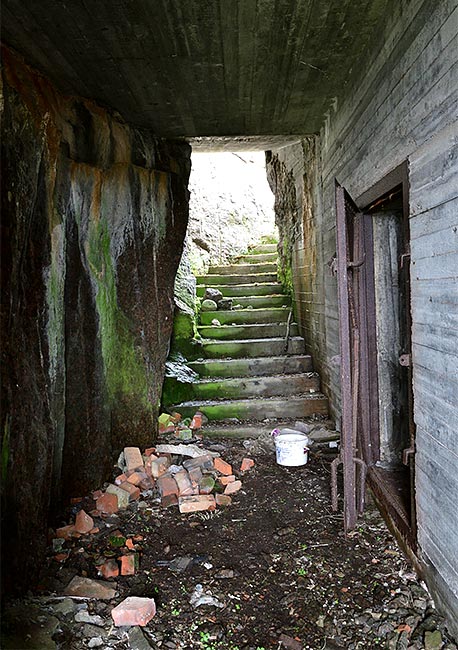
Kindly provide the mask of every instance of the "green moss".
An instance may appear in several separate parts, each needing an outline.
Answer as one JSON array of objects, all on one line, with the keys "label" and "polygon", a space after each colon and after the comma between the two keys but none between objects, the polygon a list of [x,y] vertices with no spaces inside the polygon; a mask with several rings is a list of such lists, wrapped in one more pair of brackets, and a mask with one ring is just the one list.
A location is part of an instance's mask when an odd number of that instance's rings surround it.
[{"label": "green moss", "polygon": [[129,321],[118,306],[115,271],[110,250],[110,238],[106,221],[102,219],[97,222],[93,221],[90,225],[88,259],[91,271],[97,286],[96,304],[99,318],[99,334],[101,339],[102,353],[109,396],[113,401],[119,395],[137,396],[148,410],[152,410],[152,405],[149,399],[149,383],[141,351],[136,345],[130,327]]}]

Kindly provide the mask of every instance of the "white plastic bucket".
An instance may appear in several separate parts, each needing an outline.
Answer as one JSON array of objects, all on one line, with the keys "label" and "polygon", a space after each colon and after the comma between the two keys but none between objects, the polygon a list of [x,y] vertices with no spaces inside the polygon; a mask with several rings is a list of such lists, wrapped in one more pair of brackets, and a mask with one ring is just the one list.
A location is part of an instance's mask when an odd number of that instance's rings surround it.
[{"label": "white plastic bucket", "polygon": [[305,465],[308,460],[308,454],[309,450],[306,445],[308,439],[305,434],[297,433],[281,433],[274,438],[276,449],[276,460],[279,465],[288,466],[298,466]]}]

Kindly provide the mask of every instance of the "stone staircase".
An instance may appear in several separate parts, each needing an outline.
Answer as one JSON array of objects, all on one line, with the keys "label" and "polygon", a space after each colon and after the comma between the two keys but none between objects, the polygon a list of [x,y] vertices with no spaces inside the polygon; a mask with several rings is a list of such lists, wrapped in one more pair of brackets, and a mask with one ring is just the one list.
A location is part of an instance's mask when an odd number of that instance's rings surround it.
[{"label": "stone staircase", "polygon": [[[185,417],[191,417],[199,408],[213,424],[234,419],[260,422],[266,419],[282,419],[303,418],[315,415],[327,415],[327,399],[320,392],[319,376],[312,371],[312,360],[305,352],[304,339],[299,335],[296,322],[290,323],[288,341],[286,337],[291,308],[289,296],[285,295],[281,286],[277,281],[276,244],[260,244],[231,265],[210,267],[208,275],[197,277],[197,295],[202,298],[207,287],[219,289],[225,298],[233,298],[233,306],[239,305],[243,308],[201,312],[198,330],[202,338],[202,359],[187,364],[198,374],[200,379],[191,385],[192,400],[171,406]],[[221,325],[211,324],[217,319]]]}]

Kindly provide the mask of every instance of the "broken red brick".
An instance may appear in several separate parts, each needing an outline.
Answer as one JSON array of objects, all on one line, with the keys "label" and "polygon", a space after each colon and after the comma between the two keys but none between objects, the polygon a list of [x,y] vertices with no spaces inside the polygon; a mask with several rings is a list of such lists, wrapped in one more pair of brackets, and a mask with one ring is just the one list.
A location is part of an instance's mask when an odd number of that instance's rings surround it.
[{"label": "broken red brick", "polygon": [[92,528],[89,532],[89,534],[95,534],[99,532],[100,532],[100,528],[99,527],[96,527]]},{"label": "broken red brick", "polygon": [[119,487],[129,493],[130,501],[133,501],[138,499],[140,495],[140,489],[134,485],[126,481],[126,482],[122,483]]},{"label": "broken red brick", "polygon": [[167,508],[173,506],[178,505],[178,496],[175,494],[170,494],[163,497],[162,496],[161,503],[162,507]]},{"label": "broken red brick", "polygon": [[234,493],[240,490],[242,484],[240,480],[238,480],[228,484],[225,489],[224,492],[225,495],[229,495]]},{"label": "broken red brick", "polygon": [[81,497],[73,497],[75,498],[70,498],[70,504],[74,505],[79,503],[82,502],[83,498]]},{"label": "broken red brick", "polygon": [[125,544],[126,547],[130,550],[135,550],[135,546],[132,539],[131,538],[127,538]]},{"label": "broken red brick", "polygon": [[110,612],[111,613],[115,626],[144,626],[154,617],[156,610],[154,599],[129,596]]},{"label": "broken red brick", "polygon": [[148,476],[146,476],[146,478],[141,481],[138,487],[139,487],[141,491],[151,490],[154,486],[154,480]]},{"label": "broken red brick", "polygon": [[110,578],[119,576],[119,566],[115,560],[109,560],[97,568],[104,578]]},{"label": "broken red brick", "polygon": [[181,422],[182,416],[180,413],[176,412],[172,412],[171,416],[171,420],[175,423]]},{"label": "broken red brick", "polygon": [[227,476],[232,475],[232,467],[230,464],[218,457],[216,457],[213,462],[214,464],[214,468],[222,474]]},{"label": "broken red brick", "polygon": [[106,490],[106,494],[113,494],[117,496],[118,502],[118,509],[122,509],[127,508],[130,500],[128,493],[119,486],[113,484],[109,484]]},{"label": "broken red brick", "polygon": [[216,503],[217,505],[225,507],[231,505],[232,501],[231,497],[227,495],[223,494],[216,494],[215,497]]},{"label": "broken red brick", "polygon": [[128,555],[124,555],[119,557],[117,560],[121,562],[121,566],[120,575],[134,575],[136,567],[136,554],[130,554]]},{"label": "broken red brick", "polygon": [[145,449],[144,454],[145,456],[149,457],[154,454],[156,450],[155,447],[151,447],[153,448],[149,448]]},{"label": "broken red brick", "polygon": [[62,538],[67,540],[70,539],[75,531],[75,526],[74,525],[70,525],[56,529],[56,537],[58,538]]},{"label": "broken red brick", "polygon": [[94,523],[92,518],[82,509],[77,513],[75,520],[75,531],[82,534],[88,533],[94,527]]},{"label": "broken red brick", "polygon": [[188,496],[196,493],[197,490],[193,487],[187,471],[184,468],[183,470],[174,474],[174,478],[177,484],[180,497],[181,496]]},{"label": "broken red brick", "polygon": [[122,473],[122,474],[115,478],[115,483],[116,485],[120,485],[127,480],[127,475],[124,473]]},{"label": "broken red brick", "polygon": [[255,464],[253,459],[245,457],[242,461],[240,469],[241,473],[247,471],[252,468]]},{"label": "broken red brick", "polygon": [[160,457],[150,462],[151,474],[153,478],[158,478],[164,474],[167,470],[171,463],[169,457]]},{"label": "broken red brick", "polygon": [[184,496],[179,498],[179,508],[181,513],[185,513],[201,511],[214,510],[216,507],[215,497],[212,495],[193,495],[191,496]]},{"label": "broken red brick", "polygon": [[137,471],[132,473],[127,477],[127,481],[132,484],[136,486],[140,484],[143,479],[147,478],[147,474],[144,472],[139,472]]},{"label": "broken red brick", "polygon": [[139,448],[137,447],[124,447],[124,456],[126,467],[128,471],[133,471],[137,469],[142,469],[144,465],[143,462],[143,458]]},{"label": "broken red brick", "polygon": [[188,470],[189,477],[194,487],[198,486],[203,477],[202,471],[199,466]]},{"label": "broken red brick", "polygon": [[192,420],[189,426],[192,430],[196,429],[200,429],[202,426],[202,414],[198,412],[197,412],[192,419]]},{"label": "broken red brick", "polygon": [[230,483],[235,482],[235,480],[236,480],[234,475],[230,475],[228,476],[223,476],[218,479],[221,484],[226,486],[227,485]]},{"label": "broken red brick", "polygon": [[55,554],[54,558],[56,561],[60,563],[66,560],[67,559],[69,554],[67,553],[61,553],[56,555]]},{"label": "broken red brick", "polygon": [[101,495],[102,497],[103,491],[101,490],[97,490],[92,492],[92,496],[93,500],[97,500]]},{"label": "broken red brick", "polygon": [[213,490],[215,486],[215,482],[214,478],[208,475],[205,475],[201,480],[199,484],[199,493],[202,494],[210,494]]},{"label": "broken red brick", "polygon": [[139,542],[143,541],[144,537],[143,536],[138,534],[133,537],[133,541],[135,542]]},{"label": "broken red brick", "polygon": [[97,511],[107,514],[115,514],[118,510],[118,498],[116,494],[105,493],[97,499],[96,504]]},{"label": "broken red brick", "polygon": [[176,482],[174,478],[170,476],[161,476],[157,481],[157,486],[159,490],[161,497],[163,498],[173,494],[178,496],[179,490]]},{"label": "broken red brick", "polygon": [[196,468],[214,470],[213,457],[209,454],[205,454],[199,457],[191,458],[186,460],[182,463],[184,468],[186,468],[189,472]]}]

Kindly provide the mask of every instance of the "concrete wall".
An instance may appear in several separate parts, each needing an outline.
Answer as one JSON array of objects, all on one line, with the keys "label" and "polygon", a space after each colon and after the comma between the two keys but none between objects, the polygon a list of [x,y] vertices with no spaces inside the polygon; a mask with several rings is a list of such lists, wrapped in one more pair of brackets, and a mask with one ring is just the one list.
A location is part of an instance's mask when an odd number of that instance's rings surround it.
[{"label": "concrete wall", "polygon": [[[326,266],[336,249],[335,234],[334,177],[357,198],[405,160],[409,163],[414,405],[417,434],[416,481],[419,551],[439,600],[444,599],[451,620],[458,621],[458,461],[458,319],[458,61],[458,11],[455,0],[444,0],[439,3],[413,0],[400,2],[392,19],[388,21],[378,49],[368,53],[360,72],[348,87],[344,99],[337,103],[315,143],[316,150],[312,157],[309,140],[272,153],[270,165],[282,170],[283,177],[294,176],[298,211],[296,228],[300,233],[295,242],[293,256],[297,310],[304,333],[335,415],[339,414],[339,368],[332,362],[339,353],[336,280]],[[286,186],[280,182],[276,190],[287,192]]]},{"label": "concrete wall", "polygon": [[3,581],[7,589],[19,589],[35,580],[44,551],[50,507],[55,512],[64,498],[83,495],[105,480],[118,450],[126,445],[148,445],[154,439],[160,395],[173,318],[173,285],[187,227],[190,146],[155,140],[149,132],[132,129],[93,103],[60,95],[50,83],[6,49],[3,53],[2,176],[2,292],[1,333],[2,397],[1,410],[2,450],[2,481]]}]

